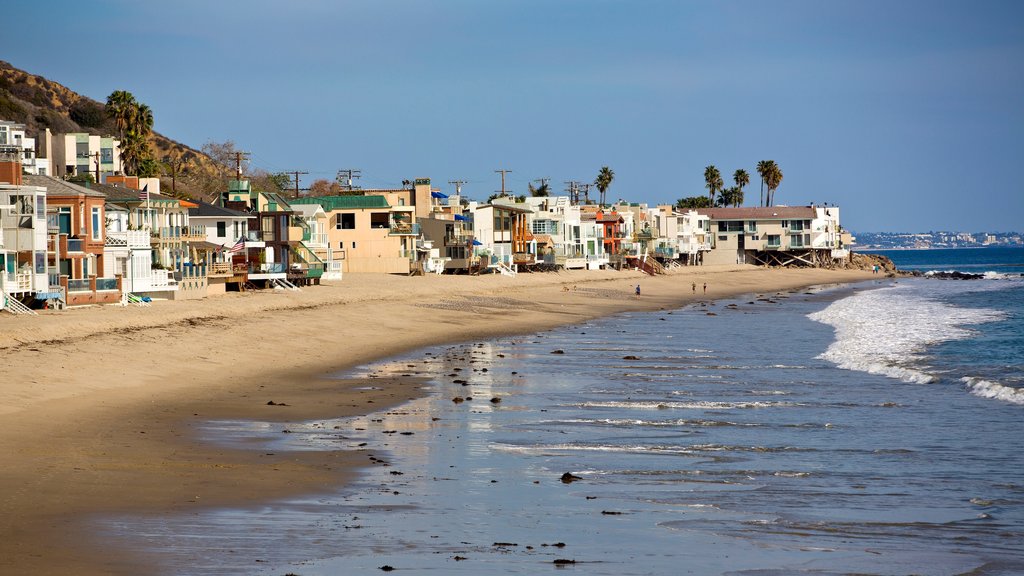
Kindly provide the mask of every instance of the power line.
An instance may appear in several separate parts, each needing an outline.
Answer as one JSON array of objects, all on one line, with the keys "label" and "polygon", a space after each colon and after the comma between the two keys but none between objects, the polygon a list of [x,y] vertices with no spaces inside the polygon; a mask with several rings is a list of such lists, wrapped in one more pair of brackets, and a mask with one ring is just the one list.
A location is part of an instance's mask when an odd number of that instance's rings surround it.
[{"label": "power line", "polygon": [[350,191],[360,189],[357,187],[353,186],[353,179],[357,179],[361,178],[361,170],[357,169],[342,169],[337,171],[336,179],[341,185],[343,189]]},{"label": "power line", "polygon": [[306,171],[284,171],[283,173],[294,176],[295,194],[295,198],[298,198],[300,194],[299,181],[299,175],[307,175],[310,173]]},{"label": "power line", "polygon": [[447,183],[454,185],[456,189],[456,195],[461,196],[461,188],[463,184],[468,183],[468,181],[464,180],[452,180]]},{"label": "power line", "polygon": [[242,180],[242,172],[243,158],[252,156],[250,152],[236,151],[231,154],[235,157],[236,168],[236,172],[237,180]]},{"label": "power line", "polygon": [[495,191],[499,193],[504,197],[507,193],[505,183],[505,179],[506,173],[511,173],[511,170],[503,169],[498,169],[493,171],[501,174],[501,191]]},{"label": "power line", "polygon": [[570,197],[570,202],[573,204],[579,204],[579,190],[582,183],[579,181],[569,180],[571,181],[565,181],[566,187],[566,191]]}]

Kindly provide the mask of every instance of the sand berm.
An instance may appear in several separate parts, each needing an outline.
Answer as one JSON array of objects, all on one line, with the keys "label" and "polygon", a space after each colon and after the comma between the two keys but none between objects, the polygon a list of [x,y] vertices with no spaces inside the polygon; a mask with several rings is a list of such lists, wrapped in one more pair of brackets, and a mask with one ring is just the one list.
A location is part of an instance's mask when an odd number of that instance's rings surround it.
[{"label": "sand berm", "polygon": [[[358,382],[323,377],[346,368],[421,347],[546,329],[631,310],[673,308],[694,301],[880,278],[866,271],[709,266],[677,269],[665,276],[651,277],[635,271],[600,271],[502,275],[405,277],[351,274],[339,281],[299,291],[266,291],[232,294],[195,301],[163,301],[146,308],[110,306],[45,312],[38,317],[0,316],[0,574],[138,574],[158,572],[145,550],[127,550],[90,529],[98,514],[162,514],[216,506],[249,505],[290,495],[330,490],[357,474],[367,457],[355,450],[269,454],[210,445],[197,440],[196,427],[211,419],[226,418],[284,422],[365,414],[392,406],[424,393],[408,382],[375,380],[373,390]],[[633,294],[637,282],[643,289],[639,298]]]}]

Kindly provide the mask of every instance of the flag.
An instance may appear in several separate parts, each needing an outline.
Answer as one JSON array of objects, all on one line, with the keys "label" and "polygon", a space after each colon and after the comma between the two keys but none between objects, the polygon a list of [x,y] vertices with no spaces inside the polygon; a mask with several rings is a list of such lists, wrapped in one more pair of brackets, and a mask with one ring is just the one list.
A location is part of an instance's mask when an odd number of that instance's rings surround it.
[{"label": "flag", "polygon": [[143,190],[140,191],[138,196],[140,201],[146,202],[148,203],[150,199],[150,194],[148,188],[148,184],[144,186]]},{"label": "flag", "polygon": [[244,237],[240,237],[233,247],[227,251],[232,254],[237,253],[245,249],[245,241]]}]

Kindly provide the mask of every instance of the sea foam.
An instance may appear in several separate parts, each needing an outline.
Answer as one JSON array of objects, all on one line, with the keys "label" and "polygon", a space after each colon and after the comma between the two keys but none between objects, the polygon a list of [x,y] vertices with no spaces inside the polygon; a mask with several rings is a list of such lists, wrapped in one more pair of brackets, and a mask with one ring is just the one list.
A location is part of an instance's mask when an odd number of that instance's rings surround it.
[{"label": "sea foam", "polygon": [[818,357],[834,363],[841,368],[882,375],[912,383],[927,384],[937,379],[923,363],[920,357],[927,347],[941,342],[968,338],[973,333],[966,326],[999,320],[1004,316],[998,310],[961,308],[939,301],[907,283],[885,288],[861,292],[837,301],[820,311],[808,315],[810,319],[832,326],[835,330],[836,340]]},{"label": "sea foam", "polygon": [[964,382],[971,393],[981,397],[999,400],[1019,405],[1024,405],[1024,389],[1019,389],[983,379],[970,377],[965,377],[960,380]]}]

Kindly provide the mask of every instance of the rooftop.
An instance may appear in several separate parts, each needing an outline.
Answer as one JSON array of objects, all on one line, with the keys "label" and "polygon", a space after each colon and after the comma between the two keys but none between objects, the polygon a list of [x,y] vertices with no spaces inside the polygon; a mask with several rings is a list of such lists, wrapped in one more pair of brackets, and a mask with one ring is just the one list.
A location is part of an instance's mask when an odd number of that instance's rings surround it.
[{"label": "rooftop", "polygon": [[306,204],[304,205],[317,204],[322,206],[325,211],[329,211],[354,209],[391,208],[384,196],[347,196],[332,196],[304,197],[289,200],[293,204]]},{"label": "rooftop", "polygon": [[761,219],[813,219],[816,215],[814,208],[810,206],[791,207],[785,206],[773,206],[771,207],[711,208],[705,208],[697,209],[698,214],[709,216],[712,220],[738,220]]}]

